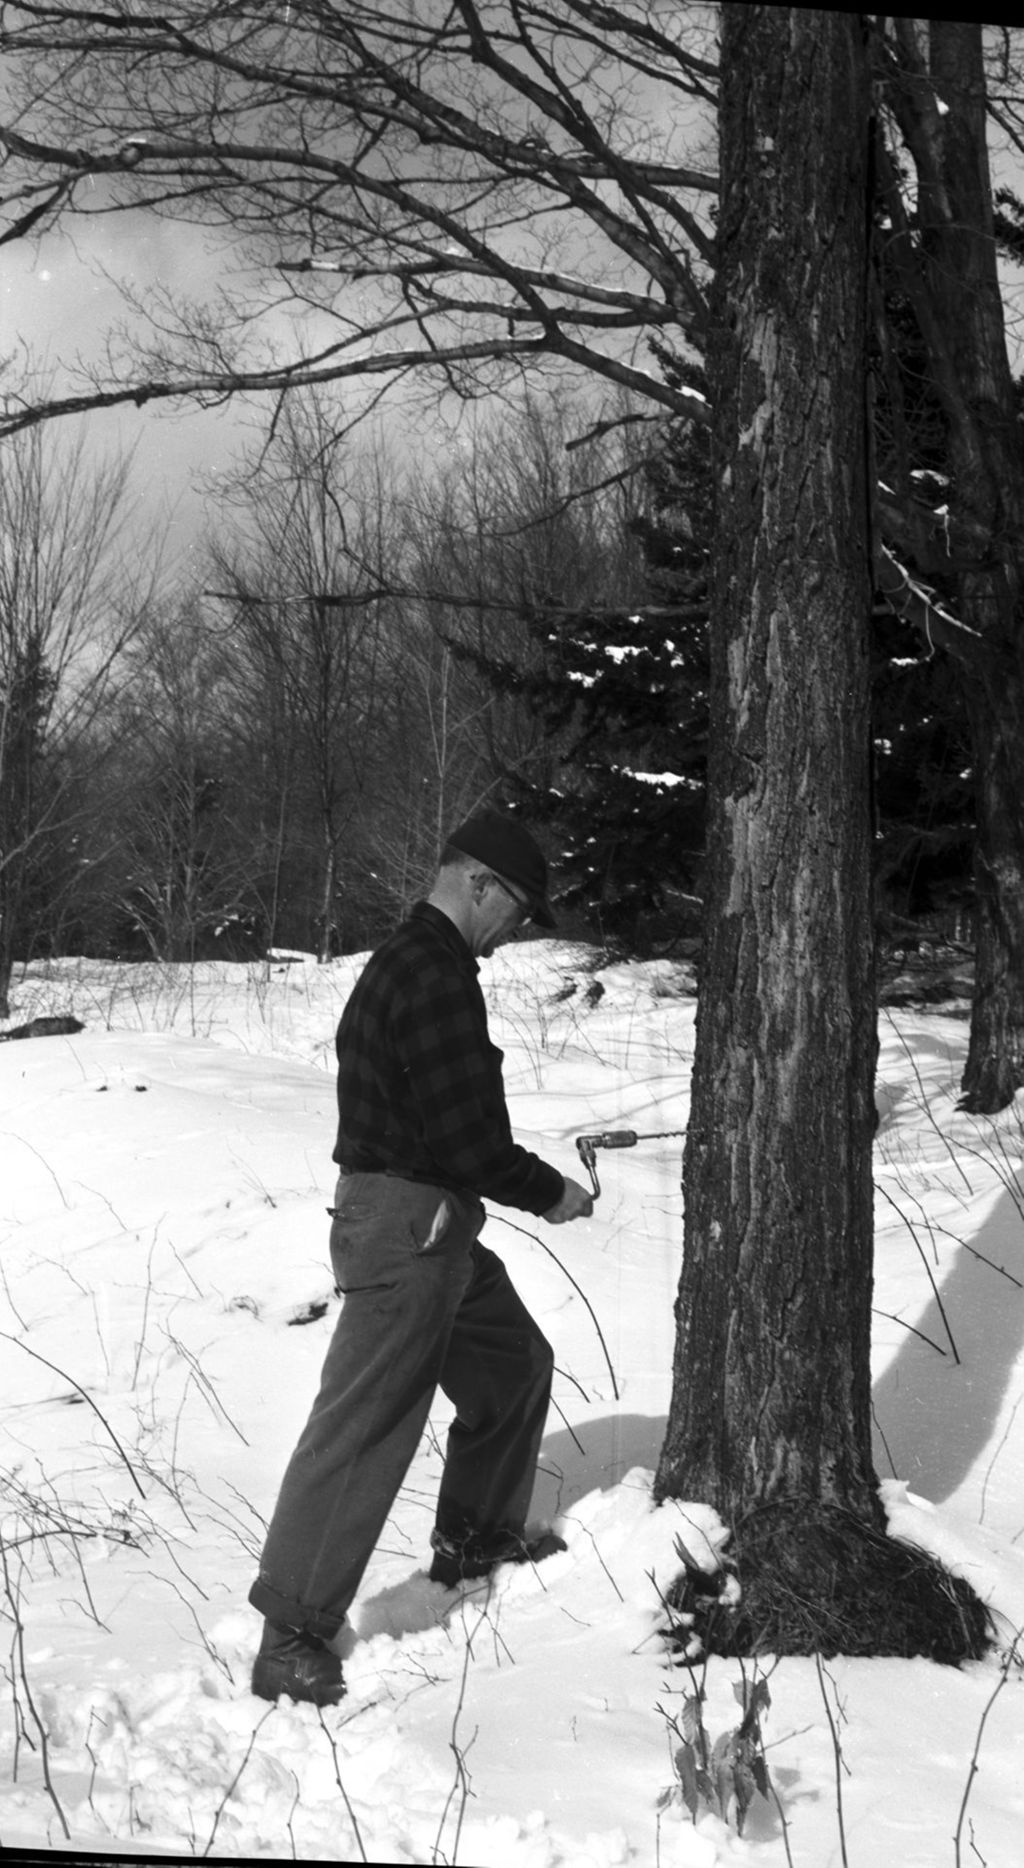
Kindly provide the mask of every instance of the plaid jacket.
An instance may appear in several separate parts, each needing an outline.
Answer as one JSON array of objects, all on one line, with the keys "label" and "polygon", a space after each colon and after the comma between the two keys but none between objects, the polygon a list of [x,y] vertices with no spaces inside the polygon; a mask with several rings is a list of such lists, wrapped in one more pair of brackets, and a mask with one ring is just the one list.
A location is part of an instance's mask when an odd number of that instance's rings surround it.
[{"label": "plaid jacket", "polygon": [[502,1052],[490,1042],[478,967],[463,938],[448,917],[428,903],[419,903],[370,958],[344,1009],[337,1033],[339,1129],[333,1160],[350,1171],[390,1171],[474,1194],[539,1215],[556,1203],[564,1190],[562,1175],[512,1139],[502,1077]]}]

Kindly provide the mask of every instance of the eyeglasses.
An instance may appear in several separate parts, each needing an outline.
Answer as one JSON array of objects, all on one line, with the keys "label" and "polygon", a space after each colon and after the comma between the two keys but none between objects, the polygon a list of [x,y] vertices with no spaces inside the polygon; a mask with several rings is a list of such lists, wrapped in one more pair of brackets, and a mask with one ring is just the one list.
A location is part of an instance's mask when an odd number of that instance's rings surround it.
[{"label": "eyeglasses", "polygon": [[533,920],[533,911],[529,904],[523,901],[503,879],[492,871],[491,878],[516,906],[519,912],[521,925],[527,925]]}]

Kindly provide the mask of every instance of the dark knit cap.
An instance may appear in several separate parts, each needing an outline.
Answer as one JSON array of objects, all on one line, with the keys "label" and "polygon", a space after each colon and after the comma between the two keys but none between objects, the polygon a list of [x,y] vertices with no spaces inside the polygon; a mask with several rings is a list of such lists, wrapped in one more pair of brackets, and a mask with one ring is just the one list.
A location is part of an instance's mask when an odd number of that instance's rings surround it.
[{"label": "dark knit cap", "polygon": [[543,929],[555,929],[556,923],[547,898],[547,864],[539,847],[530,833],[516,821],[490,807],[481,807],[448,836],[447,845],[480,861],[506,881],[517,885],[528,899],[532,920]]}]

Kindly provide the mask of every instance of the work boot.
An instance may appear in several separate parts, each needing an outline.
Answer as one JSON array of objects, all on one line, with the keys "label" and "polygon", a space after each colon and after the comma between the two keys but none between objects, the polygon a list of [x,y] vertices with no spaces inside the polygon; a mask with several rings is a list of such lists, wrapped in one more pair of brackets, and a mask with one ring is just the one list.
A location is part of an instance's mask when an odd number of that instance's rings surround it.
[{"label": "work boot", "polygon": [[281,1695],[320,1706],[337,1704],[346,1692],[340,1658],[321,1639],[304,1631],[275,1624],[267,1620],[252,1674],[252,1690],[255,1695],[275,1702]]},{"label": "work boot", "polygon": [[461,1542],[435,1529],[430,1536],[434,1554],[428,1574],[428,1579],[449,1589],[456,1588],[460,1582],[486,1577],[502,1563],[535,1563],[568,1547],[554,1531],[548,1530],[530,1539],[510,1533],[486,1543],[469,1537]]}]

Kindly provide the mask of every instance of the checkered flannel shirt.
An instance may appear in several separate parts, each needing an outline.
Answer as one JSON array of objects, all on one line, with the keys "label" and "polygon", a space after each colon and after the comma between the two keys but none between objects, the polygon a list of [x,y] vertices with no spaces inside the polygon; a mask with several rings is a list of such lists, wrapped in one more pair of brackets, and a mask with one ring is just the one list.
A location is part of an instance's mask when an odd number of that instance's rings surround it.
[{"label": "checkered flannel shirt", "polygon": [[344,1009],[337,1033],[339,1130],[333,1160],[350,1171],[389,1171],[484,1197],[538,1215],[547,1211],[561,1196],[565,1185],[558,1171],[513,1141],[502,1079],[503,1053],[490,1042],[479,970],[466,942],[448,917],[428,903],[419,903],[370,958]]}]

